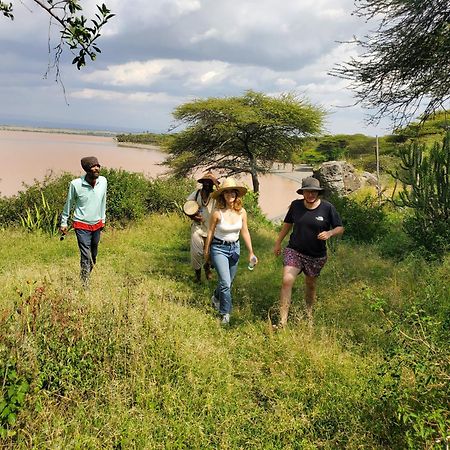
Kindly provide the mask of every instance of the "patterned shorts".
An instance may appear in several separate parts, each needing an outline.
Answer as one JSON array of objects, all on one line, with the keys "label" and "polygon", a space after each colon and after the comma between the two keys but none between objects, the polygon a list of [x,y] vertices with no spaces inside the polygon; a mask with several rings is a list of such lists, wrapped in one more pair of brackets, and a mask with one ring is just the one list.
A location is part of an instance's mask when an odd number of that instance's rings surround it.
[{"label": "patterned shorts", "polygon": [[327,260],[327,256],[318,258],[312,257],[302,254],[295,250],[290,248],[286,247],[283,253],[283,262],[284,266],[289,266],[297,268],[306,275],[312,277],[318,277]]}]

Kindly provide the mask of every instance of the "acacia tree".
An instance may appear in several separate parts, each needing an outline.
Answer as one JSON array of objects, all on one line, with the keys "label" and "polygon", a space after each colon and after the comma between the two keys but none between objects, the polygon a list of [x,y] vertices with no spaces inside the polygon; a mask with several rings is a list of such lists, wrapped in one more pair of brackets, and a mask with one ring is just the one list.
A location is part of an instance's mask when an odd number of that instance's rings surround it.
[{"label": "acacia tree", "polygon": [[383,117],[390,117],[397,126],[404,124],[417,114],[419,108],[423,108],[425,112],[424,117],[443,107],[450,98],[450,4],[448,0],[357,0],[355,14],[368,20],[379,20],[377,30],[361,39],[356,38],[352,41],[362,49],[362,55],[336,67],[329,74],[353,81],[350,87],[356,95],[357,102],[366,107],[374,108],[378,111],[371,116],[370,121],[376,123]]},{"label": "acacia tree", "polygon": [[301,100],[291,94],[284,94],[276,98],[252,91],[248,91],[241,97],[213,98],[192,101],[177,107],[173,113],[174,117],[188,127],[176,135],[169,148],[171,155],[167,161],[177,175],[185,176],[198,168],[204,168],[223,171],[227,176],[243,173],[247,173],[251,175],[254,192],[259,192],[259,184],[258,175],[265,173],[270,169],[274,161],[289,161],[294,150],[298,148],[301,138],[319,132],[323,123],[324,111],[305,100]]},{"label": "acacia tree", "polygon": [[[71,51],[76,55],[71,63],[76,65],[78,69],[86,65],[86,57],[93,61],[101,51],[97,44],[97,40],[101,35],[101,28],[114,16],[105,4],[97,5],[98,11],[88,24],[87,18],[82,15],[83,10],[79,0],[33,0],[38,6],[46,11],[50,17],[50,25],[56,21],[61,30],[60,42],[54,47],[54,66],[57,72],[57,78],[59,81],[59,65],[60,57],[63,51],[63,46],[67,45]],[[6,17],[12,20],[14,19],[12,3],[6,3],[0,0],[0,12]]]}]

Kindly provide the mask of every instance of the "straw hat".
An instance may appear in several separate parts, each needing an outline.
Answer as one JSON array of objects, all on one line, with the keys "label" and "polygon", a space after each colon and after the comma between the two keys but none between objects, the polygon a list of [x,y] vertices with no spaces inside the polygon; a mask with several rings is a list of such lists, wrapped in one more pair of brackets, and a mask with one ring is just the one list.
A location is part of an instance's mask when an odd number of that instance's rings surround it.
[{"label": "straw hat", "polygon": [[189,200],[184,203],[183,208],[184,213],[189,216],[194,215],[198,212],[199,208],[199,206],[197,202],[193,200]]},{"label": "straw hat", "polygon": [[207,180],[212,181],[215,186],[218,187],[220,183],[219,182],[216,177],[211,173],[213,172],[206,172],[201,178],[197,180],[200,183],[202,183]]},{"label": "straw hat", "polygon": [[313,177],[307,177],[302,180],[302,184],[301,188],[296,191],[297,193],[302,194],[303,194],[303,190],[316,191],[323,191],[324,189],[320,187],[320,181]]},{"label": "straw hat", "polygon": [[239,196],[242,197],[246,194],[247,190],[247,188],[238,184],[236,180],[232,177],[228,177],[221,183],[220,188],[219,188],[211,194],[211,198],[217,199],[222,192],[226,190],[235,190],[237,191]]}]

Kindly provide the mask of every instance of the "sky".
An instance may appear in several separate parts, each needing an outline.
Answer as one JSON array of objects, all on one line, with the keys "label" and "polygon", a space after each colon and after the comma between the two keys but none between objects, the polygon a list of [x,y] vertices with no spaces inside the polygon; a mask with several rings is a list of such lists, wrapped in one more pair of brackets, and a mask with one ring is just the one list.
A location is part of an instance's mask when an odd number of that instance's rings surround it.
[{"label": "sky", "polygon": [[[197,98],[238,96],[250,89],[276,96],[290,91],[327,110],[324,133],[363,133],[369,135],[382,135],[390,132],[390,125],[387,121],[375,127],[366,124],[368,111],[357,106],[346,81],[327,75],[333,66],[357,55],[357,47],[342,42],[365,35],[372,25],[351,14],[355,8],[352,0],[105,0],[106,4],[116,15],[105,27],[98,44],[102,51],[98,58],[79,71],[70,63],[74,57],[66,47],[60,66],[64,87],[55,81],[55,70],[45,76],[49,62],[48,48],[57,45],[58,28],[54,26],[49,28],[49,16],[31,0],[13,1],[15,21],[0,17],[0,125],[23,125],[142,132],[165,132],[177,125],[172,116],[174,107]],[[95,1],[79,0],[87,14],[95,12]]]}]

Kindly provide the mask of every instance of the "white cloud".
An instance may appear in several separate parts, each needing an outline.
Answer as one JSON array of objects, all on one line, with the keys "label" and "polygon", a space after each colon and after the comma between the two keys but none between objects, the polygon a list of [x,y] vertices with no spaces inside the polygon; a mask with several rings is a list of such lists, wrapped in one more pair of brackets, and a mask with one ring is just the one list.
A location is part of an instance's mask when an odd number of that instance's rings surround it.
[{"label": "white cloud", "polygon": [[180,97],[172,96],[166,93],[161,92],[157,93],[147,92],[131,92],[127,93],[109,90],[87,89],[84,89],[72,92],[69,97],[86,100],[98,100],[108,102],[129,102],[150,103],[173,104],[177,104],[182,100]]},{"label": "white cloud", "polygon": [[[64,86],[72,106],[67,110],[61,88],[41,78],[47,66],[47,41],[48,17],[40,8],[33,6],[32,14],[19,2],[15,3],[16,19],[12,24],[4,18],[0,32],[2,64],[0,71],[0,96],[13,115],[20,116],[32,101],[39,117],[56,117],[54,102],[61,103],[61,112],[68,117],[88,111],[90,119],[144,129],[165,128],[171,121],[170,112],[177,105],[191,98],[239,95],[245,90],[252,89],[263,92],[292,92],[304,95],[312,101],[333,110],[335,106],[352,104],[353,100],[344,81],[327,75],[334,64],[356,56],[355,49],[336,42],[348,40],[355,34],[364,35],[368,25],[350,14],[354,7],[353,0],[180,0],[135,0],[128,2],[121,0],[104,0],[116,16],[107,24],[98,43],[103,52],[79,72],[69,64],[74,55],[67,53],[61,64]],[[356,117],[363,116],[361,110],[355,109],[352,118],[347,110],[338,109],[330,120],[350,128]],[[43,94],[38,97],[36,86],[52,86],[51,102]],[[97,0],[83,0],[83,6],[87,13],[95,12]],[[351,117],[350,122],[338,121],[337,116]]]}]

